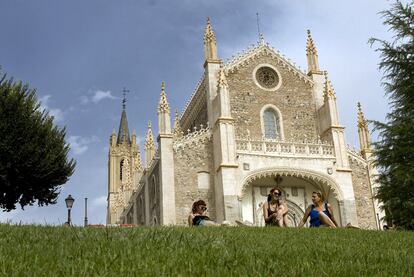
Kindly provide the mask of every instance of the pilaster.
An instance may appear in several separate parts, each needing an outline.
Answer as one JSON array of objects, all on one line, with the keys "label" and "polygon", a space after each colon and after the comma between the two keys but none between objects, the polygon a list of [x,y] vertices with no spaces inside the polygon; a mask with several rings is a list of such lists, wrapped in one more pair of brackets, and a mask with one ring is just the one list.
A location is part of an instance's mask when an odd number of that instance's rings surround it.
[{"label": "pilaster", "polygon": [[165,225],[173,225],[176,223],[175,188],[174,168],[173,147],[173,135],[171,131],[170,112],[169,106],[166,95],[164,81],[162,84],[161,93],[158,110],[159,133],[158,137],[159,151],[159,162],[160,170],[159,168],[160,180],[160,217],[160,224]]}]

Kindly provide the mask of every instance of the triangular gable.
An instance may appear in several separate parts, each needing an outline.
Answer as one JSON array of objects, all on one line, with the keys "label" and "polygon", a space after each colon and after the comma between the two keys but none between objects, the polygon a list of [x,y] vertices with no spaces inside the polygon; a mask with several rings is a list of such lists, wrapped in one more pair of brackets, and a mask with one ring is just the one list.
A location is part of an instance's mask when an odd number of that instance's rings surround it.
[{"label": "triangular gable", "polygon": [[244,51],[238,56],[225,63],[225,68],[226,72],[233,72],[237,69],[246,65],[251,61],[256,58],[263,54],[269,55],[276,60],[278,64],[285,68],[290,72],[297,76],[306,83],[310,84],[312,86],[314,82],[307,74],[296,66],[296,65],[286,58],[278,51],[271,47],[267,44],[262,43],[255,46]]}]

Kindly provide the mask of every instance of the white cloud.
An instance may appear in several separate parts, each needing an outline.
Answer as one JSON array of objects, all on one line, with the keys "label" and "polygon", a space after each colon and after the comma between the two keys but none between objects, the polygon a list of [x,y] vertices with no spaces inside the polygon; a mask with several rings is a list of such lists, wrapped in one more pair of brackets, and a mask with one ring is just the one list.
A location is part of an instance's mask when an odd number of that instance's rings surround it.
[{"label": "white cloud", "polygon": [[39,98],[39,100],[41,105],[40,108],[41,110],[45,110],[49,112],[49,115],[54,117],[55,122],[59,122],[63,121],[64,117],[64,114],[62,110],[57,108],[50,108],[48,104],[49,100],[51,97],[51,95],[45,95]]},{"label": "white cloud", "polygon": [[100,139],[96,136],[86,137],[75,136],[71,136],[68,138],[68,142],[70,145],[70,147],[74,154],[79,155],[84,154],[82,153],[86,152],[89,147],[88,145],[92,143],[100,141],[98,140]]},{"label": "white cloud", "polygon": [[116,99],[109,90],[107,91],[97,90],[93,96],[92,99],[93,102],[96,103],[104,99]]},{"label": "white cloud", "polygon": [[92,95],[91,96],[83,95],[80,98],[80,100],[81,104],[85,105],[90,103],[91,102],[95,103],[95,104],[105,99],[116,99],[116,97],[112,95],[112,92],[108,90],[106,91],[98,89],[99,90],[97,90],[93,92],[89,92],[87,93]]}]

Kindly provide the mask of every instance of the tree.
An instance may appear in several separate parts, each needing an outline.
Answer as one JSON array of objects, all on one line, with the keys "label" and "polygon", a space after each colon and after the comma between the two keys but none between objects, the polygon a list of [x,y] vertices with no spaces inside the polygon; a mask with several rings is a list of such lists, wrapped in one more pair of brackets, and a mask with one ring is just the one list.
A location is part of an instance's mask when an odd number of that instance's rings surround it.
[{"label": "tree", "polygon": [[374,144],[374,152],[377,165],[379,169],[378,179],[379,185],[376,196],[383,204],[386,214],[386,220],[393,223],[397,227],[405,229],[414,230],[414,15],[413,10],[414,2],[403,4],[400,0],[392,4],[390,9],[381,13],[384,20],[384,24],[389,26],[389,30],[394,32],[394,41],[390,42],[374,38],[370,38],[370,44],[380,44],[376,51],[380,51],[380,60],[379,67],[384,73],[383,84],[390,103],[390,111],[387,115],[385,123],[374,121],[374,130],[378,130],[379,138]]},{"label": "tree", "polygon": [[32,205],[37,201],[39,206],[55,204],[61,187],[73,173],[76,161],[67,159],[69,147],[65,142],[65,128],[61,129],[53,125],[53,117],[48,115],[46,111],[40,109],[40,105],[36,98],[36,91],[19,82],[13,82],[13,78],[8,80],[4,74],[0,79],[0,208],[6,211],[14,210],[18,202],[22,208],[27,205]]}]

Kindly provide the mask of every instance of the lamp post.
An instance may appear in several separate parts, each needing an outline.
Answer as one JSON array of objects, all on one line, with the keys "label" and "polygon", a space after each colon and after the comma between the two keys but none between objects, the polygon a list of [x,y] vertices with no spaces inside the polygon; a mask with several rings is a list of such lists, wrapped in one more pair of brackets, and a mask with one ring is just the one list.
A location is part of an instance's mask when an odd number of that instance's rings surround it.
[{"label": "lamp post", "polygon": [[84,223],[84,227],[87,227],[88,225],[87,210],[87,199],[89,198],[85,198],[85,216]]},{"label": "lamp post", "polygon": [[68,209],[68,220],[67,222],[69,226],[73,225],[71,223],[71,209],[75,200],[70,194],[65,200],[67,209]]}]

